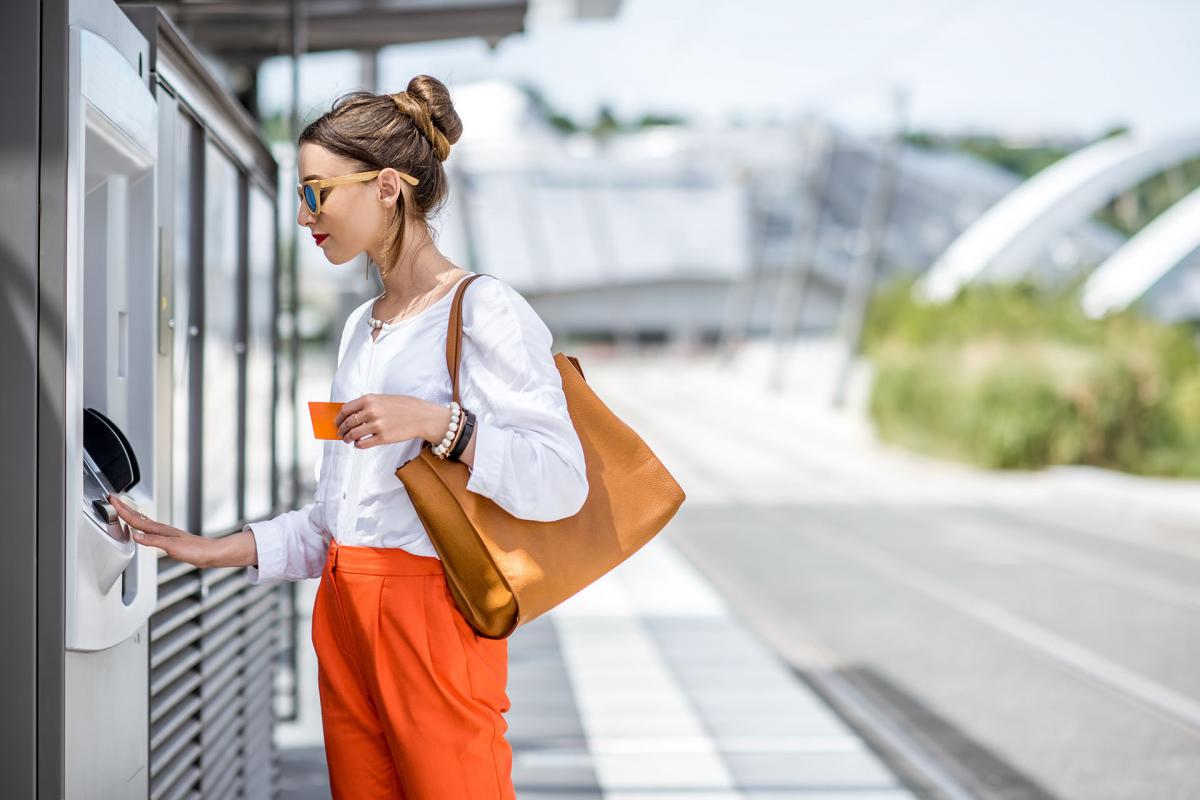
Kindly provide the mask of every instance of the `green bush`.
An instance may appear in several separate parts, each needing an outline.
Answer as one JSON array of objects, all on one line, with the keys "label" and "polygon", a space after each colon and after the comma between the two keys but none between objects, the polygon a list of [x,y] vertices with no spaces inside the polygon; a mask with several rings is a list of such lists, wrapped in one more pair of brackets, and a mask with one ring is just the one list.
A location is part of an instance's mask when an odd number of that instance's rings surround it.
[{"label": "green bush", "polygon": [[891,286],[874,299],[864,342],[877,371],[868,407],[881,438],[920,450],[996,468],[1034,469],[1054,464],[1086,464],[1147,474],[1200,476],[1200,359],[1193,331],[1184,326],[1165,326],[1129,313],[1094,321],[1080,312],[1074,291],[1047,293],[1028,285],[974,287],[942,306],[912,301],[910,281]]}]

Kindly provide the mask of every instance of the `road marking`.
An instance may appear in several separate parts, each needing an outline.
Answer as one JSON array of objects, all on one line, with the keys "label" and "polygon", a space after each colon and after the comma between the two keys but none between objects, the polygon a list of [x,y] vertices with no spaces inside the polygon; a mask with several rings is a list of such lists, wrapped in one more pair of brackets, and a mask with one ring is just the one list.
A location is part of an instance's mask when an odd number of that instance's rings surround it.
[{"label": "road marking", "polygon": [[1181,724],[1189,733],[1200,734],[1200,704],[1186,695],[1142,676],[1092,651],[1022,618],[1000,607],[961,590],[912,564],[900,562],[876,548],[854,541],[847,535],[834,536],[822,531],[811,531],[813,540],[850,558],[991,627],[1034,652],[1158,713],[1166,718]]},{"label": "road marking", "polygon": [[[1132,590],[1162,602],[1193,612],[1200,612],[1200,591],[1179,581],[1140,567],[1127,566],[1108,556],[1097,556],[1079,550],[1076,546],[1048,541],[1003,525],[989,515],[975,515],[968,510],[969,518],[961,517],[947,527],[948,534],[939,540],[943,545],[961,550],[973,556],[986,552],[1040,561],[1116,586]],[[897,511],[921,524],[939,523],[945,525],[945,520],[932,520],[927,515],[905,509]],[[1006,549],[999,548],[998,537],[1007,540]],[[981,530],[983,535],[975,534],[974,530]]]},{"label": "road marking", "polygon": [[[1194,562],[1200,562],[1200,550],[1180,536],[1178,542],[1135,536],[1120,531],[1138,529],[1142,526],[1159,525],[1161,530],[1162,521],[1134,518],[1122,520],[1109,517],[1106,525],[1095,525],[1077,524],[1063,519],[1063,512],[1058,509],[1038,506],[1026,507],[1016,510],[983,506],[980,510],[995,518],[1015,524],[1035,524],[1071,535],[1096,538],[1163,554],[1175,557],[1182,557]],[[1085,501],[1080,499],[1073,508],[1084,509]]]}]

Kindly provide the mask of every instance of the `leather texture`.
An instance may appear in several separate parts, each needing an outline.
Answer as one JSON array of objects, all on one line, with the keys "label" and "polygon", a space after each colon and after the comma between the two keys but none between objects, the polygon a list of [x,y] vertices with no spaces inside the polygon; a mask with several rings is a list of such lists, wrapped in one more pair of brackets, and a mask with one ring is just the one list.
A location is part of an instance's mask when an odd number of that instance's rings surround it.
[{"label": "leather texture", "polygon": [[[559,352],[554,355],[571,419],[585,454],[589,493],[580,511],[568,518],[546,522],[517,519],[487,497],[466,489],[469,473],[465,463],[436,457],[427,441],[416,456],[396,469],[443,564],[447,585],[459,610],[478,635],[494,639],[506,638],[520,626],[534,620],[616,567],[661,531],[686,499],[682,488],[637,433],[616,416],[587,384],[577,358]],[[469,284],[488,273],[478,273],[459,285],[451,308],[447,341],[447,366],[452,379],[453,399],[459,402],[458,373],[462,343],[462,301]]]}]

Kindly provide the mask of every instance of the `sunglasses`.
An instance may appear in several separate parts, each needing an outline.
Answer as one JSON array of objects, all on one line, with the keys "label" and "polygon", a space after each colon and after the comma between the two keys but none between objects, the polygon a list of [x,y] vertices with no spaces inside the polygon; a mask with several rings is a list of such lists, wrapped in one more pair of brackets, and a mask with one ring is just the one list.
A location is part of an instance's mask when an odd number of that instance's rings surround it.
[{"label": "sunglasses", "polygon": [[[371,180],[379,174],[382,170],[373,170],[329,178],[315,179],[301,182],[297,187],[298,196],[313,216],[319,216],[323,200],[334,186]],[[413,186],[418,185],[419,180],[403,172],[398,172],[401,178]]]}]

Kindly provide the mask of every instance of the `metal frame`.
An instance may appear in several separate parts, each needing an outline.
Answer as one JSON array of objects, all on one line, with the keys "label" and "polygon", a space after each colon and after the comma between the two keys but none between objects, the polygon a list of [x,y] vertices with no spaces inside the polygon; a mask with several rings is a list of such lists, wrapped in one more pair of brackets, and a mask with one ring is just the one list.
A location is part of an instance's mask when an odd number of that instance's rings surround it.
[{"label": "metal frame", "polygon": [[0,573],[5,589],[5,611],[0,627],[6,647],[0,702],[4,709],[5,747],[0,755],[0,777],[7,793],[21,797],[60,798],[64,790],[65,576],[64,572],[65,512],[62,503],[67,472],[62,399],[65,395],[65,297],[66,217],[64,188],[66,184],[67,3],[63,0],[20,0],[6,5],[5,25],[0,33],[8,92],[0,133],[9,164],[0,220],[4,248],[0,276],[7,312],[0,315],[0,361],[5,377],[0,430],[5,442],[0,495],[7,510],[5,557]]},{"label": "metal frame", "polygon": [[1097,318],[1109,312],[1123,310],[1135,302],[1178,266],[1200,250],[1200,189],[1196,189],[1161,214],[1114,253],[1093,272],[1084,285],[1081,300],[1085,313]]},{"label": "metal frame", "polygon": [[1030,269],[1032,257],[1053,238],[1087,217],[1118,194],[1166,168],[1200,154],[1200,132],[1149,140],[1129,134],[1102,140],[1061,159],[1018,186],[963,231],[930,268],[915,288],[919,295],[934,302],[950,299],[965,285],[989,273],[1009,279],[1020,277]]}]

